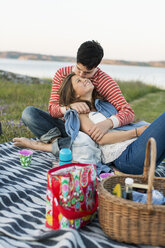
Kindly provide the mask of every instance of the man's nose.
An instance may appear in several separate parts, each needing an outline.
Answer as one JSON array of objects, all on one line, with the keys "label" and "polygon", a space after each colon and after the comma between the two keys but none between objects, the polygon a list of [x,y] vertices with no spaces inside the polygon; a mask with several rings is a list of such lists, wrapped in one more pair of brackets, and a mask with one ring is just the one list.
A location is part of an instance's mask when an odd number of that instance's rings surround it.
[{"label": "man's nose", "polygon": [[85,73],[82,71],[81,70],[79,74],[81,78],[82,77],[85,78]]}]

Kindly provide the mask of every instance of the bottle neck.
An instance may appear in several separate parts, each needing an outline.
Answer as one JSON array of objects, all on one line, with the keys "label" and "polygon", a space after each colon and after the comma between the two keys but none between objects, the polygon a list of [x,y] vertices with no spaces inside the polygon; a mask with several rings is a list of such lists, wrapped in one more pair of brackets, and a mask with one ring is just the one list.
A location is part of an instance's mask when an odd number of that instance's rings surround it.
[{"label": "bottle neck", "polygon": [[126,188],[125,186],[126,190],[126,192],[132,192],[132,184],[130,185],[126,184]]}]

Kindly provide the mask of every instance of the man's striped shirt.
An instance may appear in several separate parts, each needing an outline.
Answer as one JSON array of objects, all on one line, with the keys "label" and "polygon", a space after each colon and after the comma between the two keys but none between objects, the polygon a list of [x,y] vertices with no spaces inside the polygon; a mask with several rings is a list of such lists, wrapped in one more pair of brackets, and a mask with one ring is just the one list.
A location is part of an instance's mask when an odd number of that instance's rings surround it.
[{"label": "man's striped shirt", "polygon": [[[94,75],[90,79],[98,93],[103,96],[105,100],[109,101],[110,103],[114,105],[118,112],[118,113],[110,118],[113,122],[114,126],[114,128],[120,126],[128,124],[134,120],[134,112],[130,106],[125,99],[118,85],[109,75],[104,72],[99,68],[97,68],[97,70]],[[50,113],[52,117],[59,118],[63,117],[63,113],[62,115],[59,104],[59,90],[60,86],[64,79],[68,74],[72,73],[74,66],[67,66],[69,67],[64,67],[59,69],[54,76],[52,84],[52,88],[51,95],[49,102],[49,113]]]}]

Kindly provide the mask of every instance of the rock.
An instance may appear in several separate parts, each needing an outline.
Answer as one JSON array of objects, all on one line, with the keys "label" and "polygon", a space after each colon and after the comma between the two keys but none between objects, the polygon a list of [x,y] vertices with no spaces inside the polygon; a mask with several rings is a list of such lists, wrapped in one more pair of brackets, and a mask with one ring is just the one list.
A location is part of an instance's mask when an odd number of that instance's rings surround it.
[{"label": "rock", "polygon": [[2,126],[0,121],[0,136],[2,133]]},{"label": "rock", "polygon": [[46,83],[51,82],[51,81],[38,78],[34,77],[26,76],[27,75],[18,74],[6,71],[0,70],[0,79],[14,82],[15,83],[24,83],[29,84],[33,83],[38,84],[42,84]]}]

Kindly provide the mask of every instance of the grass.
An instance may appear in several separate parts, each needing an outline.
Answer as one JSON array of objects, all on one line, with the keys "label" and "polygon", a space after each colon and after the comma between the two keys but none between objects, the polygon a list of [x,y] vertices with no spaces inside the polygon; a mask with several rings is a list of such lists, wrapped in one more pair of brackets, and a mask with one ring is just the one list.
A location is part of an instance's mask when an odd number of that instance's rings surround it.
[{"label": "grass", "polygon": [[158,116],[164,112],[165,100],[165,91],[161,92],[157,92],[148,94],[143,97],[142,97],[131,102],[131,107],[134,109],[136,117],[140,117],[140,119],[146,120],[150,122],[154,121]]},{"label": "grass", "polygon": [[151,94],[149,93],[154,93],[162,91],[160,89],[154,86],[145,84],[139,81],[134,81],[124,82],[118,81],[118,83],[123,94],[128,102],[130,103],[130,102],[145,96],[146,95]]},{"label": "grass", "polygon": [[[0,143],[11,141],[15,137],[33,137],[33,135],[24,125],[21,120],[21,114],[25,107],[31,105],[39,108],[45,111],[49,110],[48,109],[48,104],[50,96],[51,88],[51,83],[39,84],[29,84],[29,85],[22,83],[16,84],[16,83],[0,80],[0,118],[2,126],[3,133],[0,137]],[[134,110],[136,115],[136,120],[141,120],[143,119],[149,122],[152,122],[156,118],[162,113],[164,112],[165,100],[165,91],[157,88],[153,86],[147,85],[140,82],[119,82],[119,85],[126,99],[130,104]]]},{"label": "grass", "polygon": [[29,137],[33,137],[33,135],[24,125],[21,120],[21,114],[25,107],[32,105],[46,111],[48,110],[48,104],[50,95],[51,87],[51,83],[39,84],[33,84],[27,85],[23,83],[19,84],[14,83],[0,80],[0,118],[2,125],[3,134],[0,137],[0,143],[11,141],[15,137],[22,137],[20,136]]}]

